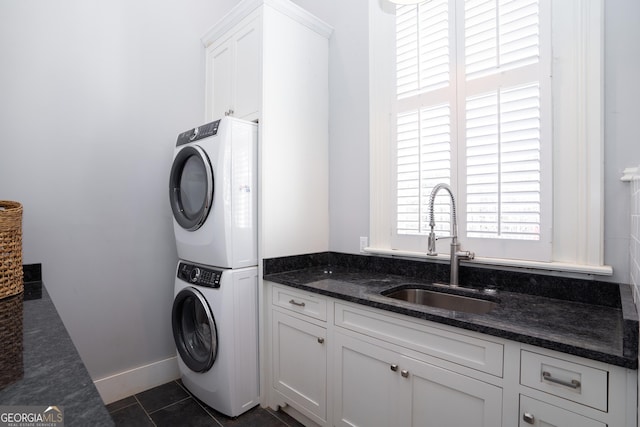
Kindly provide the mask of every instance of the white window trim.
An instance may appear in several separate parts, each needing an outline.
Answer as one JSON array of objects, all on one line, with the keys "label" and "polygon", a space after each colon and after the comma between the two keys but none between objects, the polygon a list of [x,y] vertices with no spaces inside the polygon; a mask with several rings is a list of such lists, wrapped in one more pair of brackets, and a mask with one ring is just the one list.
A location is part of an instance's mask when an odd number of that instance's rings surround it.
[{"label": "white window trim", "polygon": [[[603,149],[604,137],[603,113],[604,107],[603,87],[604,83],[604,0],[565,0],[552,3],[552,47],[553,51],[552,76],[554,130],[553,135],[555,142],[553,152],[553,248],[552,263],[490,258],[478,258],[475,263],[520,267],[601,275],[613,275],[612,268],[603,264],[604,211],[603,207],[604,175]],[[392,181],[389,158],[392,154],[391,107],[395,93],[395,86],[392,78],[395,61],[392,48],[394,39],[395,6],[385,0],[369,0],[370,138],[370,246],[369,253],[428,258],[420,252],[390,250],[392,214]]]}]

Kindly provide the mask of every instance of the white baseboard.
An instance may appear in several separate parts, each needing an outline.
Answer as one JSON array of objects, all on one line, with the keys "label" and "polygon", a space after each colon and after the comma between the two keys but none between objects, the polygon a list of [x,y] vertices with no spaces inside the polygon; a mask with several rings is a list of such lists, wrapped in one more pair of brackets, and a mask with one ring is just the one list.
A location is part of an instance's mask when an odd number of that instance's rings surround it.
[{"label": "white baseboard", "polygon": [[93,381],[104,403],[108,404],[132,395],[180,378],[177,358],[176,356],[141,366],[106,377]]}]

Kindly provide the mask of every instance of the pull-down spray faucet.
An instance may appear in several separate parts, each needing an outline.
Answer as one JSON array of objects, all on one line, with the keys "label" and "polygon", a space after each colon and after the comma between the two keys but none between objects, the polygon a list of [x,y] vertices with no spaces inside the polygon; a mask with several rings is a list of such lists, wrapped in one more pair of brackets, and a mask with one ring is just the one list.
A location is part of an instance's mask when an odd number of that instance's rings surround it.
[{"label": "pull-down spray faucet", "polygon": [[[469,251],[461,251],[457,236],[457,219],[455,198],[451,189],[446,183],[440,183],[435,186],[432,191],[429,198],[430,232],[428,238],[428,255],[433,256],[437,255],[436,248],[436,240],[442,238],[451,238],[450,261],[450,286],[458,286],[459,276],[459,259],[469,260],[474,258],[474,253]],[[449,193],[451,201],[451,236],[436,237],[434,230],[435,226],[434,207],[435,198],[437,194],[442,188]]]}]

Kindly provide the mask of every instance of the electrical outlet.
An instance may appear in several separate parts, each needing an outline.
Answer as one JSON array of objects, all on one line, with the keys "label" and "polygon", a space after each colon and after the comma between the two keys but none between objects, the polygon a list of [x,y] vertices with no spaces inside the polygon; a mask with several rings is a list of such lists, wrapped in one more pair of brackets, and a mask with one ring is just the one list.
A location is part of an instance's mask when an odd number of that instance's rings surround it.
[{"label": "electrical outlet", "polygon": [[368,245],[368,237],[362,237],[361,235],[360,240],[360,253],[364,253],[365,251],[365,249]]}]

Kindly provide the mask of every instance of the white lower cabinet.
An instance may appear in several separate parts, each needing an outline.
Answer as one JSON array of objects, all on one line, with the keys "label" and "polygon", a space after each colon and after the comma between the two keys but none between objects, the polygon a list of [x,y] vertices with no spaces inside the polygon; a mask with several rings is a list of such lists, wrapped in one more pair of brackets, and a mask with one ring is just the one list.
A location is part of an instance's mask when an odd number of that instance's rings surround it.
[{"label": "white lower cabinet", "polygon": [[416,427],[422,426],[437,427],[451,427],[466,426],[489,427],[502,426],[502,392],[501,388],[431,364],[406,357],[402,357],[400,364],[404,368],[401,372],[407,371],[407,378],[410,388],[410,407],[403,410],[400,425]]},{"label": "white lower cabinet", "polygon": [[339,300],[285,286],[265,282],[268,312],[269,372],[267,376],[267,403],[274,408],[282,406],[307,426],[394,427],[459,427],[463,426],[486,427],[637,427],[637,398],[638,372],[634,370],[406,316]]},{"label": "white lower cabinet", "polygon": [[573,412],[521,395],[520,398],[520,416],[519,427],[528,427],[532,426],[539,427],[607,427],[604,423],[594,420]]},{"label": "white lower cabinet", "polygon": [[399,415],[399,407],[398,402],[405,400],[409,390],[401,390],[401,380],[397,353],[335,332],[334,337],[335,371],[333,391],[334,395],[334,425],[341,426],[388,426],[397,425],[396,421]]},{"label": "white lower cabinet", "polygon": [[274,310],[272,318],[273,356],[273,387],[306,416],[322,424],[327,421],[327,365],[326,328],[311,323]]},{"label": "white lower cabinet", "polygon": [[334,337],[335,347],[334,424],[342,426],[408,426],[439,427],[478,426],[493,427],[502,425],[501,418],[502,390],[498,387],[404,355],[401,348],[382,343],[368,342],[335,332]]}]

